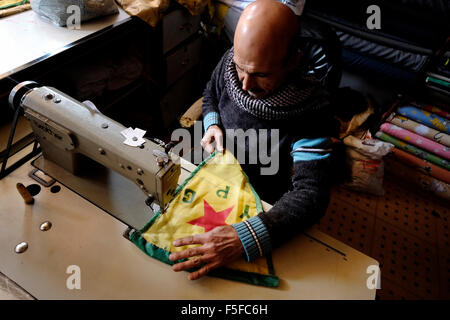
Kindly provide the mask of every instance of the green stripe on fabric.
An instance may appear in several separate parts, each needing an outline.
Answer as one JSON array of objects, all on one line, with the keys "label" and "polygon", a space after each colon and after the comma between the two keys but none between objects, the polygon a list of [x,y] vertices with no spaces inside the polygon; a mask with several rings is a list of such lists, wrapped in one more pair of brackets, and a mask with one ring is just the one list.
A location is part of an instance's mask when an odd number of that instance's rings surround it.
[{"label": "green stripe on fabric", "polygon": [[256,203],[257,213],[259,213],[263,212],[262,204],[259,196],[256,192],[251,183],[248,177],[244,171],[242,171],[247,180],[248,183],[253,194],[255,198]]},{"label": "green stripe on fabric", "polygon": [[[243,282],[255,285],[270,287],[277,287],[279,284],[279,279],[273,272],[273,266],[271,269],[271,262],[270,265],[268,260],[272,258],[266,258],[270,275],[259,274],[251,272],[247,272],[231,269],[224,267],[210,271],[208,275],[220,278]],[[187,259],[183,259],[173,262],[169,258],[170,252],[158,247],[152,243],[148,243],[142,236],[135,232],[130,236],[130,240],[145,253],[151,257],[156,259],[169,265],[173,265],[176,263],[187,261]],[[189,273],[200,269],[200,267],[188,270]]]},{"label": "green stripe on fabric", "polygon": [[446,81],[429,76],[429,77],[426,78],[426,82],[433,82],[446,87],[450,88],[450,83]]},{"label": "green stripe on fabric", "polygon": [[6,5],[0,6],[0,10],[3,9],[5,9],[21,5],[25,4],[29,1],[28,0],[25,0],[21,1],[14,3]]},{"label": "green stripe on fabric", "polygon": [[450,170],[450,164],[447,160],[423,150],[419,148],[409,144],[406,142],[391,136],[381,131],[379,131],[374,135],[378,138],[382,140],[393,144],[400,149],[417,156],[420,158],[431,162],[448,170]]},{"label": "green stripe on fabric", "polygon": [[270,287],[278,287],[279,283],[279,278],[274,275],[264,275],[251,272],[246,272],[227,268],[223,267],[225,268],[220,268],[210,271],[209,275],[224,279],[238,281],[247,283],[255,285]]}]

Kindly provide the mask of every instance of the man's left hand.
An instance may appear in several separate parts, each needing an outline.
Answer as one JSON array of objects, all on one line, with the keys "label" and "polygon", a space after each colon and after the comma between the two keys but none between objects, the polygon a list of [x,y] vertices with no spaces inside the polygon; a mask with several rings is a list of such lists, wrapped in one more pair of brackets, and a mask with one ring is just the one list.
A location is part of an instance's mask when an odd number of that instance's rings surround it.
[{"label": "man's left hand", "polygon": [[190,248],[180,252],[170,254],[169,259],[173,261],[186,258],[195,257],[184,262],[178,263],[173,266],[173,270],[177,272],[204,265],[200,269],[189,274],[189,280],[195,280],[205,275],[213,269],[220,267],[233,261],[240,257],[244,252],[242,244],[235,230],[231,225],[217,227],[208,232],[198,235],[191,236],[175,240],[173,244],[177,247],[195,244],[201,244],[201,246]]}]

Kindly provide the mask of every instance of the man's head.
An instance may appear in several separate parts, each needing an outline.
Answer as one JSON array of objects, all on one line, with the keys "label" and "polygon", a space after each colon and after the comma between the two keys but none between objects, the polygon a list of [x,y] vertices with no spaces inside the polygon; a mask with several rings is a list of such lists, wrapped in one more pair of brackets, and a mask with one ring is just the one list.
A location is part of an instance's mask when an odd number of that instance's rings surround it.
[{"label": "man's head", "polygon": [[299,23],[297,17],[290,8],[283,4],[274,0],[257,0],[251,4],[243,11],[236,28],[234,39],[234,60],[242,88],[252,96],[258,98],[262,98],[268,95],[281,86],[289,72],[294,69],[300,56],[293,48],[293,40],[299,29]]}]

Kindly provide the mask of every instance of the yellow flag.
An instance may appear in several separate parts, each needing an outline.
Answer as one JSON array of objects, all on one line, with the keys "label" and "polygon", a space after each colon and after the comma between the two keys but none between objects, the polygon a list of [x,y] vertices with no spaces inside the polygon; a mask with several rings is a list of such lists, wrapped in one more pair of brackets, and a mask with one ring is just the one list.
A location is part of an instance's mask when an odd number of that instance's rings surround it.
[{"label": "yellow flag", "polygon": [[4,9],[20,5],[26,4],[27,2],[27,0],[0,0],[0,9]]},{"label": "yellow flag", "polygon": [[[188,236],[200,234],[207,232],[218,226],[234,224],[249,219],[262,211],[261,201],[251,185],[238,162],[230,152],[214,153],[202,163],[191,174],[177,189],[165,213],[158,212],[143,229],[132,234],[130,238],[136,245],[149,255],[169,264],[174,264],[168,259],[169,253],[181,251],[189,247],[199,246],[191,245],[180,247],[173,246],[174,240]],[[266,286],[278,286],[278,278],[274,274],[271,257],[262,257],[252,262],[247,262],[244,257],[231,263],[225,267],[211,271],[209,275]]]}]

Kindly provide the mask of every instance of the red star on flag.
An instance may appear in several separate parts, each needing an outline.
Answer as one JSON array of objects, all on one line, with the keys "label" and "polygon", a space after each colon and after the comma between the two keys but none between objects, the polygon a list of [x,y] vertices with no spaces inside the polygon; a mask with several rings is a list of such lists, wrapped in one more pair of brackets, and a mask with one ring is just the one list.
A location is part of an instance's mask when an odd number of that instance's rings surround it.
[{"label": "red star on flag", "polygon": [[188,222],[190,224],[200,226],[205,228],[205,232],[207,232],[218,226],[227,225],[225,221],[232,210],[233,210],[234,206],[224,210],[217,212],[208,204],[206,200],[204,200],[204,216]]}]

